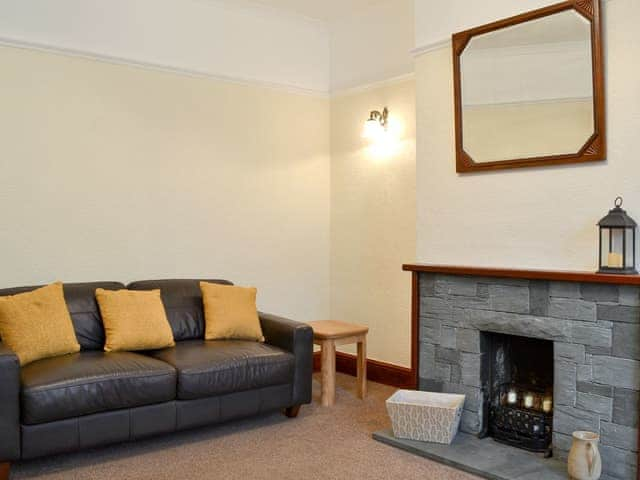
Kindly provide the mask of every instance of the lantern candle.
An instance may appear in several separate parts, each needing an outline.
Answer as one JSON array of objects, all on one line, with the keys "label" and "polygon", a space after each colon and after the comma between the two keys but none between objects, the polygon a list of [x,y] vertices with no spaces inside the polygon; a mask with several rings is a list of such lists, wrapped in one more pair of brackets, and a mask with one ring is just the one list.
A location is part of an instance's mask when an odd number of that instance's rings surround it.
[{"label": "lantern candle", "polygon": [[608,254],[608,259],[607,266],[610,268],[622,268],[623,266],[622,260],[622,255],[619,253],[612,252]]},{"label": "lantern candle", "polygon": [[507,395],[507,402],[512,405],[516,403],[517,399],[517,394],[515,390],[510,390]]},{"label": "lantern candle", "polygon": [[552,409],[552,405],[553,403],[551,398],[549,397],[548,397],[543,400],[543,410],[545,413],[549,413]]},{"label": "lantern candle", "polygon": [[534,397],[531,393],[527,393],[524,397],[524,404],[525,408],[532,408],[533,406],[534,401]]}]

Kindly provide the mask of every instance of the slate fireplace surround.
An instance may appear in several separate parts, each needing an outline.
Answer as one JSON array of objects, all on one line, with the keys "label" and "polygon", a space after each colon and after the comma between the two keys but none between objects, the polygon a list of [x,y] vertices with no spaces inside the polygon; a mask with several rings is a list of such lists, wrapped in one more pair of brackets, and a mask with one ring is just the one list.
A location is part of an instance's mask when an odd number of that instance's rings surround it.
[{"label": "slate fireplace surround", "polygon": [[640,381],[640,278],[617,275],[601,275],[576,273],[478,269],[457,267],[419,266],[406,265],[414,274],[414,324],[417,319],[417,347],[415,351],[419,390],[467,394],[460,430],[475,434],[487,434],[489,389],[487,378],[490,352],[486,339],[495,334],[545,340],[553,343],[553,377],[552,446],[554,457],[566,460],[571,444],[571,433],[576,430],[597,431],[601,437],[600,449],[604,466],[602,479],[637,479],[638,420]]}]

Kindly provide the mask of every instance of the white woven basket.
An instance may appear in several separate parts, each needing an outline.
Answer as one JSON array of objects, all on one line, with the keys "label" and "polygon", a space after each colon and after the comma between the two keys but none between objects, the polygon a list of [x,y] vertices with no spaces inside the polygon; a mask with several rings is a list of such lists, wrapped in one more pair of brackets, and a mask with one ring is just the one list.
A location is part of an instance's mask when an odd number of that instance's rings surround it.
[{"label": "white woven basket", "polygon": [[407,390],[399,390],[386,401],[386,408],[391,419],[394,437],[423,441],[447,444],[451,443],[458,431],[465,399],[465,395],[437,393]]}]

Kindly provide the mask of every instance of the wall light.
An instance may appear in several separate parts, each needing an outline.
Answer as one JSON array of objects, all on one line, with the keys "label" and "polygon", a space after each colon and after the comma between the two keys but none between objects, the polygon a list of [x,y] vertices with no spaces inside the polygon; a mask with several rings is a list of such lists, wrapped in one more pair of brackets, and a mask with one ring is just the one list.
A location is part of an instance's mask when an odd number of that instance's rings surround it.
[{"label": "wall light", "polygon": [[382,113],[376,110],[370,112],[369,118],[366,121],[364,126],[363,137],[370,140],[378,140],[386,131],[388,123],[388,110],[385,106]]}]

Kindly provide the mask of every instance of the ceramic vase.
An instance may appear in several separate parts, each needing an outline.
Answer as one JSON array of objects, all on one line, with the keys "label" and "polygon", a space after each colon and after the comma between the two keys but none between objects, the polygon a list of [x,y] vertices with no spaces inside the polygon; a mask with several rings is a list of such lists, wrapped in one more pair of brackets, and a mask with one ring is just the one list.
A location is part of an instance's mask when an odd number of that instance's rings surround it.
[{"label": "ceramic vase", "polygon": [[568,460],[568,471],[570,480],[599,480],[602,470],[601,457],[598,449],[599,435],[593,432],[581,431],[577,431],[573,433],[573,441]]}]

